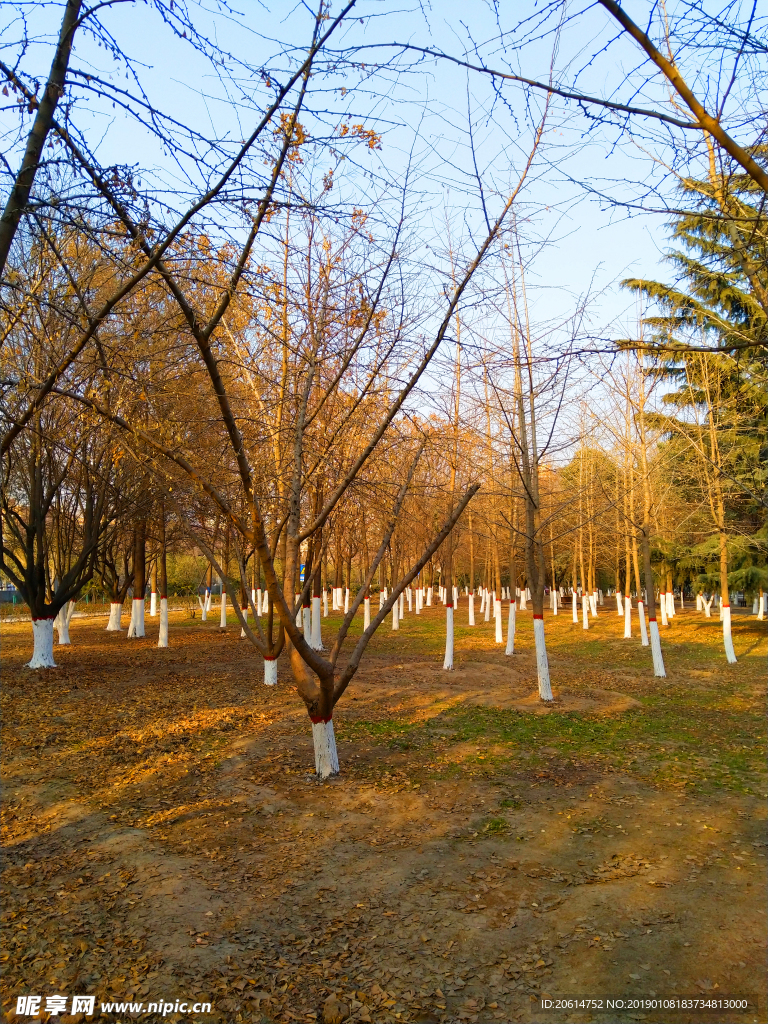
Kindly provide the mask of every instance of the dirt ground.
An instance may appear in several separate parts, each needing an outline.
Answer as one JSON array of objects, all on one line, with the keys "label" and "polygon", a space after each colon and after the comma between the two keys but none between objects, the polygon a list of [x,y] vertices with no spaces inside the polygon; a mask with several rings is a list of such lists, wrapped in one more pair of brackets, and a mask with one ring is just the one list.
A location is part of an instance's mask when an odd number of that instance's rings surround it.
[{"label": "dirt ground", "polygon": [[[210,1000],[211,1015],[145,1014],[141,1020],[312,1021],[348,1013],[350,1021],[766,1021],[765,629],[745,614],[733,624],[739,665],[727,666],[719,644],[719,623],[686,610],[663,636],[669,678],[653,680],[647,648],[621,638],[616,614],[606,606],[588,634],[564,615],[546,618],[556,705],[546,710],[536,696],[530,613],[519,615],[518,653],[509,659],[493,641],[493,623],[457,630],[457,671],[441,672],[441,608],[406,618],[398,635],[383,629],[335,714],[342,775],[322,785],[314,779],[310,725],[281,659],[277,688],[263,687],[260,661],[235,627],[174,616],[169,650],[158,650],[156,621],[143,641],[104,632],[105,619],[74,620],[71,647],[55,649],[59,669],[34,673],[22,667],[32,651],[29,623],[3,626],[4,937],[3,1020],[13,1019],[18,995],[96,994],[96,1016],[60,1020],[134,1019],[134,1013],[98,1013],[102,1001]],[[584,998],[748,998],[749,1010],[542,1009],[540,1000]]]}]

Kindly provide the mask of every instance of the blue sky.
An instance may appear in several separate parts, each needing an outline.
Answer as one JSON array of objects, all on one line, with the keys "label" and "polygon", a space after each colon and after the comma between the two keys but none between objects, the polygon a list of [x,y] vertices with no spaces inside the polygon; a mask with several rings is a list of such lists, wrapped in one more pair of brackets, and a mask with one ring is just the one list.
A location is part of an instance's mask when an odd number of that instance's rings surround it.
[{"label": "blue sky", "polygon": [[[337,196],[361,201],[390,223],[397,213],[398,190],[410,160],[412,183],[408,206],[412,237],[418,236],[425,250],[412,256],[425,262],[443,246],[446,217],[453,227],[455,244],[469,253],[484,231],[467,125],[472,124],[475,156],[491,214],[515,180],[531,144],[533,126],[542,108],[542,94],[534,94],[531,107],[519,86],[504,86],[496,97],[489,79],[443,62],[411,69],[403,64],[371,77],[370,70],[326,76],[310,100],[309,127],[319,133],[348,115],[383,134],[381,153],[358,152],[338,185]],[[623,276],[664,276],[660,258],[667,243],[664,215],[606,205],[594,192],[607,192],[618,203],[643,201],[657,209],[672,192],[661,161],[669,157],[663,134],[644,118],[633,123],[640,133],[633,139],[614,128],[592,127],[574,105],[558,100],[552,107],[540,150],[518,204],[518,217],[528,256],[530,297],[536,315],[548,320],[566,315],[589,288],[594,294],[589,313],[597,331],[623,335],[636,316],[634,301],[617,286]],[[149,5],[121,4],[104,14],[104,22],[135,62],[150,101],[202,133],[238,141],[250,130],[268,91],[244,66],[288,67],[282,47],[304,47],[312,21],[303,5],[246,0],[239,15],[192,10],[201,30],[230,51],[228,95],[210,64],[171,32]],[[546,23],[520,53],[500,46],[493,5],[479,0],[398,6],[386,0],[364,0],[336,45],[359,48],[358,60],[381,61],[396,51],[368,46],[396,41],[437,48],[461,57],[472,39],[490,66],[511,68],[546,81],[555,39]],[[628,97],[642,105],[657,105],[664,97],[657,82],[639,86],[636,92],[621,83],[638,61],[633,44],[619,40],[600,53],[615,33],[604,12],[596,8],[566,24],[557,43],[558,80],[572,80],[577,69],[579,87],[594,94]],[[103,163],[136,163],[145,168],[144,181],[164,183],[173,198],[176,182],[185,187],[173,164],[150,135],[109,105],[82,97],[78,119]],[[86,36],[80,36],[72,66],[114,76],[114,81],[125,85],[124,69]],[[30,25],[55,35],[60,6],[32,4],[26,9]],[[44,75],[50,56],[49,47],[32,47],[24,65]],[[536,16],[537,6],[531,2],[511,5],[515,18]],[[13,27],[4,33],[7,60],[17,31]],[[648,184],[660,187],[662,193],[643,198]],[[197,170],[190,161],[184,170],[194,179]]]}]

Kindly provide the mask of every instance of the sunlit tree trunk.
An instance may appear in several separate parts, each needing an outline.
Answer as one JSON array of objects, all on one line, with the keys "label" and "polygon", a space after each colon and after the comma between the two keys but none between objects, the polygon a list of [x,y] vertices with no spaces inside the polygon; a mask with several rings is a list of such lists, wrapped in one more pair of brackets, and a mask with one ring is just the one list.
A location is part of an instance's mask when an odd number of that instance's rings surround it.
[{"label": "sunlit tree trunk", "polygon": [[167,648],[169,644],[169,622],[167,574],[167,546],[165,508],[164,502],[161,500],[159,510],[159,541],[158,564],[158,581],[160,601],[160,618],[158,647]]},{"label": "sunlit tree trunk", "polygon": [[144,596],[146,584],[145,570],[146,532],[146,522],[143,518],[138,520],[136,527],[134,559],[134,585],[131,620],[128,632],[128,638],[143,638],[145,634],[144,608],[145,610]]}]

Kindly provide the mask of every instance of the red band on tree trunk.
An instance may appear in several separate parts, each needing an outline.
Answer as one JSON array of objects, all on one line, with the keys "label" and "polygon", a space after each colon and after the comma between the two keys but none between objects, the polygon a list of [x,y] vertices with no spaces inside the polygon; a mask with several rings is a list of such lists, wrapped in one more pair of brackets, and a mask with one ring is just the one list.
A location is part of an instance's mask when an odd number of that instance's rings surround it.
[{"label": "red band on tree trunk", "polygon": [[533,616],[534,619],[543,620],[543,615],[539,615],[535,614]]},{"label": "red band on tree trunk", "polygon": [[55,618],[55,616],[48,616],[44,617],[35,618],[37,617],[32,617],[32,622],[49,621],[53,621]]},{"label": "red band on tree trunk", "polygon": [[332,721],[332,715],[325,718],[319,717],[310,716],[310,721],[311,719],[312,724],[316,724],[327,723]]},{"label": "red band on tree trunk", "polygon": [[649,617],[649,622],[657,622],[656,617]]},{"label": "red band on tree trunk", "polygon": [[725,604],[721,606],[724,608],[730,608],[730,606],[729,604]]},{"label": "red band on tree trunk", "polygon": [[452,609],[453,608],[453,604],[451,603],[447,603],[446,606],[447,610],[448,608]]}]

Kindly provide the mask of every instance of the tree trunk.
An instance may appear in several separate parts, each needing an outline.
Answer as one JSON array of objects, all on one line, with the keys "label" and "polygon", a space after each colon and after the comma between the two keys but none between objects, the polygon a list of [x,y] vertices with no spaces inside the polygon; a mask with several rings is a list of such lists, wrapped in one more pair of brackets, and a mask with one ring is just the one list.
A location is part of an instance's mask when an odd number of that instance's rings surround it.
[{"label": "tree trunk", "polygon": [[134,578],[131,623],[127,634],[129,638],[143,638],[145,634],[145,626],[144,615],[145,611],[144,596],[146,585],[145,565],[146,551],[146,522],[143,518],[136,523],[134,558]]},{"label": "tree trunk", "polygon": [[34,646],[32,659],[26,666],[32,669],[57,667],[53,655],[53,629],[54,619],[48,618],[32,620]]},{"label": "tree trunk", "polygon": [[160,543],[160,548],[158,556],[159,570],[160,620],[158,647],[163,648],[168,648],[168,631],[169,621],[167,587],[167,546],[164,502],[161,501],[159,513]]}]

